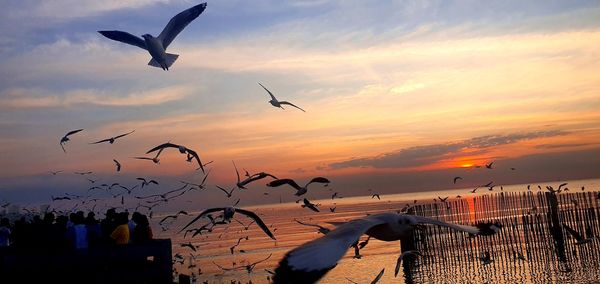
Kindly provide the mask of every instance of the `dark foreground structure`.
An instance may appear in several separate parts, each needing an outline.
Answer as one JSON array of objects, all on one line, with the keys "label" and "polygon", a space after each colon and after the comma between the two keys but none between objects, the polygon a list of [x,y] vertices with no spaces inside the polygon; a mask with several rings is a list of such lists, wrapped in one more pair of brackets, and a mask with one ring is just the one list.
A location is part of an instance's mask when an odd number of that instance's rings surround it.
[{"label": "dark foreground structure", "polygon": [[170,238],[160,240],[153,240],[147,243],[116,246],[115,245],[94,247],[86,250],[38,249],[8,247],[0,249],[0,283],[162,283],[172,283],[172,251]]}]

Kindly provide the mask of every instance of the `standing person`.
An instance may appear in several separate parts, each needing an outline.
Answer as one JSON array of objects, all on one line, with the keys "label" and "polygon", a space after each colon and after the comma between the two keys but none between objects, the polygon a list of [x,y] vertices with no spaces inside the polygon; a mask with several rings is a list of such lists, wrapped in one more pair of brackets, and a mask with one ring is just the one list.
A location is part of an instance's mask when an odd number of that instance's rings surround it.
[{"label": "standing person", "polygon": [[84,224],[83,214],[75,214],[71,216],[73,225],[69,228],[67,230],[68,239],[71,241],[72,246],[76,249],[87,249],[89,245],[88,240],[88,235],[85,223]]},{"label": "standing person", "polygon": [[100,243],[102,236],[102,231],[100,223],[95,218],[95,213],[93,212],[89,212],[85,220],[86,227],[88,235],[88,239],[90,246],[94,246]]},{"label": "standing person", "polygon": [[0,222],[0,247],[6,247],[10,246],[11,231],[10,227],[10,223],[8,218],[2,218]]},{"label": "standing person", "polygon": [[130,235],[128,221],[128,214],[124,212],[122,213],[118,213],[116,217],[117,224],[118,224],[116,228],[114,229],[110,235],[111,239],[113,240],[115,244],[120,245],[125,245],[129,243]]},{"label": "standing person", "polygon": [[131,237],[132,239],[132,243],[141,243],[146,242],[153,239],[153,235],[147,216],[142,214],[135,215],[135,213],[134,213],[136,225],[134,229]]}]

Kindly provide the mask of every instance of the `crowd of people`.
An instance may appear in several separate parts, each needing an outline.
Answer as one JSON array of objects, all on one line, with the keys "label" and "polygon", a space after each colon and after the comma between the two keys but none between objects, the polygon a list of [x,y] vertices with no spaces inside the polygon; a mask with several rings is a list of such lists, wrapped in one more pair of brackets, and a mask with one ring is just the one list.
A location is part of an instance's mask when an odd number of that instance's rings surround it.
[{"label": "crowd of people", "polygon": [[61,215],[57,216],[53,213],[47,213],[42,216],[36,215],[29,219],[24,216],[11,222],[7,217],[0,218],[0,247],[62,249],[73,249],[80,250],[103,245],[124,245],[132,243],[143,243],[153,239],[153,234],[147,216],[135,211],[129,219],[129,212],[118,212],[113,208],[106,210],[105,219],[97,220],[94,212],[88,212],[87,217],[83,211],[74,212],[68,215]]}]

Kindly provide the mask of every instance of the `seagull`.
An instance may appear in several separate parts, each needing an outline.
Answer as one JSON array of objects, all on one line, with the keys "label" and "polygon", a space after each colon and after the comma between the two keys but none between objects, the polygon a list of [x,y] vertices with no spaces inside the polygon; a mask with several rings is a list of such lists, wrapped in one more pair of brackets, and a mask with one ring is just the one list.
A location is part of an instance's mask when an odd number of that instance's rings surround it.
[{"label": "seagull", "polygon": [[228,198],[232,197],[232,194],[235,189],[236,188],[233,188],[229,191],[228,191],[222,187],[218,185],[215,186],[218,188],[226,194]]},{"label": "seagull", "polygon": [[148,181],[144,178],[140,177],[137,177],[136,180],[138,180],[142,181],[141,188],[143,188],[145,186],[149,186],[151,184],[159,185],[160,184],[156,181],[152,179]]},{"label": "seagull", "polygon": [[272,106],[284,109],[281,105],[289,105],[298,109],[304,112],[306,111],[303,109],[289,102],[285,101],[278,101],[272,93],[265,87],[260,83],[258,83],[264,90],[268,92],[271,98],[271,99],[269,102]]},{"label": "seagull", "polygon": [[70,131],[65,135],[61,138],[60,143],[62,149],[66,154],[66,151],[64,147],[64,144],[71,140],[67,137],[69,136],[77,133],[85,129],[78,129],[76,130]]},{"label": "seagull", "polygon": [[330,232],[332,230],[325,227],[315,224],[311,224],[302,222],[296,219],[294,219],[294,221],[302,225],[307,226],[316,227],[319,233],[324,234],[324,235]]},{"label": "seagull", "polygon": [[210,213],[222,211],[223,213],[224,222],[230,222],[236,212],[238,212],[254,220],[261,229],[271,238],[275,240],[274,236],[263,221],[254,212],[238,208],[232,207],[220,207],[218,208],[210,208],[203,211],[195,218],[191,221],[179,231],[179,233],[183,231],[188,227],[199,219],[205,216]]},{"label": "seagull", "polygon": [[85,175],[94,173],[92,171],[88,171],[86,172],[74,172],[74,174]]},{"label": "seagull", "polygon": [[172,18],[157,38],[149,34],[145,34],[140,38],[129,33],[115,30],[108,31],[99,31],[100,34],[110,39],[118,41],[139,47],[148,51],[152,57],[148,65],[166,70],[175,62],[179,55],[166,53],[167,48],[175,38],[188,24],[194,20],[204,11],[207,6],[207,3],[202,3],[181,12]]},{"label": "seagull", "polygon": [[112,160],[115,162],[117,168],[116,169],[117,172],[120,172],[121,168],[121,164],[115,159]]},{"label": "seagull", "polygon": [[379,201],[380,199],[380,195],[378,194],[373,194],[372,197],[372,199],[376,197],[377,197]]},{"label": "seagull", "polygon": [[455,178],[454,176],[453,183],[456,184],[457,180],[460,180],[458,179],[462,180],[463,178],[459,176],[456,176]]},{"label": "seagull", "polygon": [[476,235],[488,234],[476,227],[449,223],[430,218],[412,215],[389,213],[381,213],[350,221],[339,226],[327,234],[317,239],[305,243],[286,253],[275,271],[274,283],[314,283],[336,266],[338,261],[343,257],[350,246],[358,241],[361,235],[366,234],[380,240],[387,241],[395,241],[411,231],[417,224],[430,224],[442,226]]},{"label": "seagull", "polygon": [[237,177],[237,181],[236,186],[241,189],[246,189],[246,185],[257,180],[264,179],[262,178],[270,177],[274,179],[278,179],[275,176],[265,172],[261,172],[256,174],[250,175],[247,170],[246,172],[245,170],[245,175],[247,178],[243,180],[240,180],[240,176],[234,161],[232,161]]},{"label": "seagull", "polygon": [[312,183],[322,183],[327,184],[331,182],[326,178],[322,177],[316,177],[309,181],[304,187],[300,187],[294,180],[290,179],[277,179],[272,181],[267,184],[265,184],[269,187],[276,187],[280,186],[284,184],[287,184],[291,186],[297,190],[295,194],[296,196],[300,196],[304,194],[308,191],[308,186]]},{"label": "seagull", "polygon": [[486,168],[488,169],[492,169],[492,165],[495,163],[493,162],[490,163],[485,165]]},{"label": "seagull", "polygon": [[403,252],[402,252],[400,256],[398,257],[395,269],[395,275],[394,273],[395,278],[397,276],[403,259],[406,255],[411,254],[421,256],[420,252],[416,250],[408,250]]},{"label": "seagull", "polygon": [[97,144],[105,142],[110,142],[108,143],[113,144],[116,140],[117,139],[128,135],[134,132],[135,130],[132,131],[124,134],[123,134],[113,137],[97,141],[89,144]]},{"label": "seagull", "polygon": [[[184,146],[175,144],[168,142],[163,144],[162,144],[153,148],[146,152],[146,154],[159,150],[159,151],[166,148],[176,148],[178,149],[180,153],[185,154],[190,155],[194,158],[195,158],[199,165],[203,173],[205,173],[202,162],[201,162],[199,157],[197,153],[195,151],[188,148]],[[158,158],[158,155],[155,157]]]},{"label": "seagull", "polygon": [[442,198],[438,196],[436,197],[442,202],[447,202],[447,200],[449,197],[448,196],[444,198]]},{"label": "seagull", "polygon": [[49,172],[53,175],[56,175],[64,171],[62,170],[58,170],[60,171],[51,171]]},{"label": "seagull", "polygon": [[194,251],[195,253],[196,251],[196,245],[195,247],[192,243],[191,245],[191,242],[187,242],[189,243],[183,243],[179,245],[182,247],[188,247]]},{"label": "seagull", "polygon": [[371,281],[371,284],[375,284],[379,282],[379,281],[382,277],[384,273],[385,269],[386,268],[382,269],[379,273],[374,279],[374,280]]},{"label": "seagull", "polygon": [[301,205],[301,207],[305,207],[311,209],[311,210],[316,212],[320,212],[316,204],[311,203],[308,199],[304,198],[303,201],[304,204]]},{"label": "seagull", "polygon": [[330,207],[329,209],[331,213],[335,213],[335,211],[337,207]]},{"label": "seagull", "polygon": [[178,219],[176,218],[180,215],[187,215],[189,214],[185,211],[181,210],[180,211],[173,215],[169,215],[164,217],[164,218],[159,221],[159,225],[162,225],[166,220],[171,219]]},{"label": "seagull", "polygon": [[134,157],[132,158],[139,159],[150,160],[154,162],[155,164],[159,164],[160,162],[160,160],[158,158],[160,154],[161,154],[164,149],[165,148],[161,148],[157,153],[154,158],[146,157]]}]

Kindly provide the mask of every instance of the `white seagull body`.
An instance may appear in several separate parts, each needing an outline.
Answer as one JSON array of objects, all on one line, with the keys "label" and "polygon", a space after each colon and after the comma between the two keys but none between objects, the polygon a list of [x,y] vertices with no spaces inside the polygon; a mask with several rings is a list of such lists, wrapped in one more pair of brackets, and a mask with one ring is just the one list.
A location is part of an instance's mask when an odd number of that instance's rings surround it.
[{"label": "white seagull body", "polygon": [[194,20],[205,10],[207,3],[202,3],[181,12],[173,17],[165,27],[158,37],[155,37],[149,34],[145,34],[140,38],[129,33],[115,30],[109,31],[99,31],[99,33],[110,39],[118,41],[139,47],[148,51],[152,57],[148,65],[168,70],[171,65],[175,62],[179,55],[166,53],[167,48],[175,38],[188,24]]},{"label": "white seagull body", "polygon": [[442,226],[476,235],[488,233],[477,227],[454,224],[419,216],[390,213],[382,213],[351,221],[343,224],[322,237],[308,242],[288,252],[280,262],[275,272],[274,283],[314,283],[336,266],[338,261],[344,256],[349,247],[357,242],[362,234],[366,234],[374,238],[385,241],[396,241],[406,234],[413,230],[415,225],[422,224],[430,224]]}]

